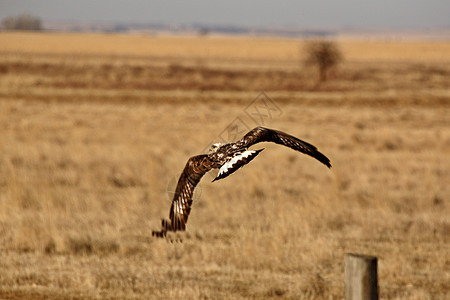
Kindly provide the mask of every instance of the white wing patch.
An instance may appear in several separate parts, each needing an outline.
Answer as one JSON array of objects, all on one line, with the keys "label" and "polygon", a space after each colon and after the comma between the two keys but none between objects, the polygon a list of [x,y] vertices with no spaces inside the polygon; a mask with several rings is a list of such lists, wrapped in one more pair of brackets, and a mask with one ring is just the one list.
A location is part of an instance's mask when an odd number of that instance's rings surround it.
[{"label": "white wing patch", "polygon": [[244,151],[244,152],[240,154],[235,156],[221,167],[219,170],[218,176],[219,175],[220,175],[228,173],[228,170],[232,168],[235,163],[243,159],[243,158],[247,158],[251,154],[255,153],[257,151]]},{"label": "white wing patch", "polygon": [[213,181],[224,178],[231,174],[241,167],[249,162],[264,149],[262,149],[254,151],[252,150],[247,150],[241,153],[234,156],[221,167],[217,176]]}]

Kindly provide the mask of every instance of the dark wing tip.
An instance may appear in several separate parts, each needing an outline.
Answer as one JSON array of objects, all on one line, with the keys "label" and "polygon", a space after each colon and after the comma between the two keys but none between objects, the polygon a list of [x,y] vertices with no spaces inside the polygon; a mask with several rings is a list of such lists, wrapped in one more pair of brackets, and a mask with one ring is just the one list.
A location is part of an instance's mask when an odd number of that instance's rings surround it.
[{"label": "dark wing tip", "polygon": [[153,236],[157,238],[164,238],[166,236],[167,232],[163,230],[159,231],[152,231],[152,236]]},{"label": "dark wing tip", "polygon": [[317,159],[329,168],[333,167],[331,165],[331,164],[330,160],[326,156],[321,153],[317,151],[318,152],[314,153],[314,157]]},{"label": "dark wing tip", "polygon": [[212,183],[216,181],[226,177],[226,175],[224,174],[222,174],[217,176],[210,182]]},{"label": "dark wing tip", "polygon": [[173,227],[171,224],[171,222],[165,219],[161,219],[161,230],[159,231],[152,231],[152,236],[159,238],[165,238],[167,234],[167,231],[173,231]]}]

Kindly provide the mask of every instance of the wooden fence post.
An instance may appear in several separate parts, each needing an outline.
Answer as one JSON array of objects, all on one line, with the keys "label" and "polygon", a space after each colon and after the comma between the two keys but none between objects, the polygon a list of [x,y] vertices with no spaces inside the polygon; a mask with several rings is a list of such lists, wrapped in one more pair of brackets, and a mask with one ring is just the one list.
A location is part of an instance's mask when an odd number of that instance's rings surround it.
[{"label": "wooden fence post", "polygon": [[369,256],[357,254],[347,253],[345,256],[345,300],[378,300],[378,293],[377,262],[377,258],[373,256]]}]

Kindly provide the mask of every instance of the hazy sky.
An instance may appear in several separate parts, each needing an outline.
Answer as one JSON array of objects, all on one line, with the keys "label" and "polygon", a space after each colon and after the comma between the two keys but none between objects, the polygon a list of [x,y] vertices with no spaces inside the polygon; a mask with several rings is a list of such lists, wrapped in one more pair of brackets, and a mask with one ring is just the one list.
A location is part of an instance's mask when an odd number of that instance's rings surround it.
[{"label": "hazy sky", "polygon": [[107,21],[144,23],[149,22],[178,23],[182,24],[191,23],[209,24],[287,26],[291,25],[304,28],[341,28],[346,27],[369,28],[419,28],[450,27],[450,0],[293,0],[287,1],[245,0],[237,1],[233,0],[223,1],[201,0],[179,1],[123,0],[0,0],[0,18],[26,12],[34,14],[45,20],[54,21]]}]

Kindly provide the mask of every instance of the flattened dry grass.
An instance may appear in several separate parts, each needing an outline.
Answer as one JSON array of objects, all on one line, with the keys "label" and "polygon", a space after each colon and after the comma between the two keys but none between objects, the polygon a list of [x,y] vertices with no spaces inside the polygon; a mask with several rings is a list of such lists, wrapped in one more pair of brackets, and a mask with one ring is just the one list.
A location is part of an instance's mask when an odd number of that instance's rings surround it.
[{"label": "flattened dry grass", "polygon": [[[315,88],[312,74],[267,61],[259,68],[247,70],[245,60],[225,67],[211,61],[205,66],[187,58],[176,60],[161,58],[148,63],[134,57],[110,58],[83,55],[73,61],[61,51],[55,58],[26,53],[21,57],[8,54],[0,58],[0,256],[0,298],[212,298],[216,299],[247,298],[341,299],[344,292],[343,256],[347,251],[378,255],[381,298],[394,299],[444,299],[450,297],[450,260],[449,186],[450,114],[448,87],[448,65],[430,62],[382,64],[348,62],[333,81]],[[266,148],[256,160],[226,180],[212,183],[208,174],[199,185],[183,243],[169,243],[151,238],[151,230],[159,228],[160,218],[167,217],[173,185],[189,156],[196,155],[213,141],[238,116],[250,127],[258,125],[242,111],[258,93],[258,87],[267,91],[281,109],[283,114],[264,120],[266,126],[286,131],[315,145],[332,160],[333,168],[329,170],[312,159],[276,145],[260,145]],[[293,84],[297,75],[306,80],[290,90],[286,85],[277,88],[270,79],[275,74]],[[249,84],[232,87],[234,77]]]}]

